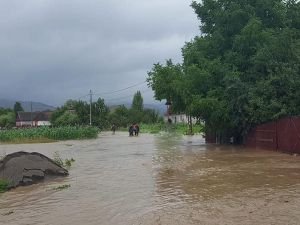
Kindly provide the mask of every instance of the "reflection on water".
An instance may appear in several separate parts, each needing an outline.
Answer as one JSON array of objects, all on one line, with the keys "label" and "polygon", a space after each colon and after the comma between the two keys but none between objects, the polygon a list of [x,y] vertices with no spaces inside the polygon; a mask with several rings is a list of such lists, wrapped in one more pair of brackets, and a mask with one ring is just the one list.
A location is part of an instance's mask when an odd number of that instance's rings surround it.
[{"label": "reflection on water", "polygon": [[[21,224],[62,224],[66,225],[101,224],[127,225],[132,224],[154,225],[163,224],[293,224],[300,224],[300,158],[280,153],[241,148],[233,146],[222,146],[206,145],[201,137],[196,135],[191,137],[166,134],[156,136],[143,134],[139,137],[128,137],[126,133],[117,133],[113,135],[109,133],[102,133],[98,139],[83,141],[71,141],[46,144],[0,145],[0,155],[22,150],[29,151],[38,151],[50,157],[57,151],[64,158],[74,158],[76,161],[70,172],[70,176],[66,178],[60,178],[31,186],[18,188],[7,193],[0,195],[0,224],[16,225]],[[53,189],[64,184],[71,184],[70,188],[60,191]]]}]

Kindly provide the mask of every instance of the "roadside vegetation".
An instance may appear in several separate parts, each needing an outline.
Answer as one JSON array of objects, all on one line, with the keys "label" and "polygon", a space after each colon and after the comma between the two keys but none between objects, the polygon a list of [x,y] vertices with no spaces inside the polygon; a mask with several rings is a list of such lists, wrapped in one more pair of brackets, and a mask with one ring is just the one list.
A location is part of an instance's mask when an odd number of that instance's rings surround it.
[{"label": "roadside vegetation", "polygon": [[[173,124],[163,123],[149,124],[145,124],[141,123],[140,126],[141,133],[150,133],[154,134],[162,132],[175,132],[179,134],[183,134],[185,135],[190,134],[189,131],[190,128],[189,128],[188,124],[181,123]],[[203,132],[204,128],[205,127],[201,124],[196,124],[194,125],[193,126],[193,133],[191,134],[199,134]]]},{"label": "roadside vegetation", "polygon": [[64,127],[41,127],[32,129],[28,128],[24,129],[18,129],[0,130],[0,142],[13,143],[25,143],[44,142],[48,142],[62,140],[77,139],[81,139],[96,138],[98,134],[99,129],[95,127],[84,126],[76,127],[66,126]]}]

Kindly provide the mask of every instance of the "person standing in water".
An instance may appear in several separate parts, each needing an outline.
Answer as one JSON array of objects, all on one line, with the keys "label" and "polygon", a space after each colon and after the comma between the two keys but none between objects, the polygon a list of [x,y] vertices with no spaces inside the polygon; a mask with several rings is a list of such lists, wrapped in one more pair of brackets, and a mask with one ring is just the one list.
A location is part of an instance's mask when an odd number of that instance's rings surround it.
[{"label": "person standing in water", "polygon": [[111,129],[113,133],[114,134],[115,134],[116,128],[115,124],[113,124]]},{"label": "person standing in water", "polygon": [[138,125],[139,124],[135,124],[134,126],[134,130],[135,136],[138,136],[139,134],[140,129]]},{"label": "person standing in water", "polygon": [[133,136],[134,128],[134,126],[132,125],[130,125],[129,130],[129,136]]}]

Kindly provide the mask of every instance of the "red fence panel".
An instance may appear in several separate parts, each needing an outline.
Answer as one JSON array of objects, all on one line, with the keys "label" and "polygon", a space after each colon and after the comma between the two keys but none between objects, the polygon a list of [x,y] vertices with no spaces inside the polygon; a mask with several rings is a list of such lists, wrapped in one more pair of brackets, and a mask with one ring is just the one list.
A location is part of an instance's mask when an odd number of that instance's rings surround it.
[{"label": "red fence panel", "polygon": [[277,121],[264,124],[258,126],[251,131],[247,136],[246,142],[246,146],[277,150],[292,153],[300,153],[300,117],[290,117],[288,118],[284,118]]},{"label": "red fence panel", "polygon": [[294,131],[293,135],[291,139],[292,147],[292,152],[297,153],[299,153],[300,155],[300,117],[292,117],[291,119],[291,123]]},{"label": "red fence panel", "polygon": [[205,135],[205,141],[206,143],[215,144],[216,142],[216,133],[212,132],[207,132]]},{"label": "red fence panel", "polygon": [[289,118],[285,118],[278,121],[278,127],[277,131],[278,135],[278,149],[282,151],[294,153],[300,153],[300,117],[291,117]]},{"label": "red fence panel", "polygon": [[256,145],[256,128],[253,128],[248,134],[246,140],[246,146],[250,147],[254,147],[255,149]]},{"label": "red fence panel", "polygon": [[256,127],[256,147],[270,149],[277,149],[277,139],[276,126],[276,122],[271,122],[269,123],[263,124]]},{"label": "red fence panel", "polygon": [[284,119],[280,119],[277,123],[277,127],[278,145],[278,149],[282,150],[283,151],[290,151],[291,141],[290,143],[290,138],[289,136],[291,132],[290,133],[291,123],[291,119],[289,118],[282,118]]}]

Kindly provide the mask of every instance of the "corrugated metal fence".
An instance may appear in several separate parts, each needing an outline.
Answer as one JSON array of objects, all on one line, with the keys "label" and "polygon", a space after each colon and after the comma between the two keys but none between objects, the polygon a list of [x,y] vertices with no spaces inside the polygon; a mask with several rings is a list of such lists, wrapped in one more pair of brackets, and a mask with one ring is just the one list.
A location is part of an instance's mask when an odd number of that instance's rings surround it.
[{"label": "corrugated metal fence", "polygon": [[258,126],[251,131],[248,135],[246,139],[246,146],[262,148],[269,149],[286,152],[295,153],[300,153],[300,117],[287,117],[289,118],[284,118],[277,121],[272,122],[263,124]]}]

